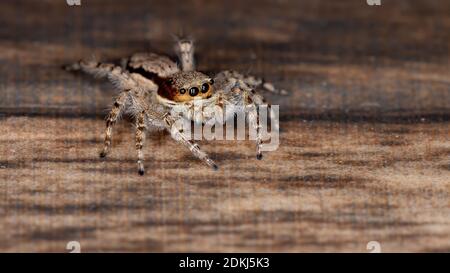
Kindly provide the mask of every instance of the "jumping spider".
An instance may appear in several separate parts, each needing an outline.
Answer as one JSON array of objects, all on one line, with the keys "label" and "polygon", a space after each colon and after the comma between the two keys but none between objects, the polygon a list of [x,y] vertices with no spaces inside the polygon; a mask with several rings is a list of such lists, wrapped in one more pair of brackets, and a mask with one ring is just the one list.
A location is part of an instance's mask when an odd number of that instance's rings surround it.
[{"label": "jumping spider", "polygon": [[[105,157],[110,150],[112,131],[113,126],[124,111],[134,117],[136,128],[135,138],[138,161],[138,171],[140,175],[144,175],[143,156],[142,148],[144,143],[146,129],[160,129],[169,131],[174,139],[185,146],[198,158],[216,170],[218,166],[200,148],[197,144],[189,139],[175,121],[180,117],[173,116],[171,109],[179,107],[185,107],[184,117],[199,123],[214,117],[214,107],[241,106],[248,111],[247,105],[256,108],[262,105],[267,105],[263,97],[254,91],[258,87],[270,92],[281,94],[287,94],[285,90],[277,90],[271,83],[265,82],[260,78],[250,76],[246,76],[234,71],[223,71],[211,77],[195,70],[193,41],[188,39],[177,39],[174,48],[180,63],[180,67],[168,57],[151,53],[137,53],[128,58],[122,60],[122,65],[118,66],[110,63],[101,63],[94,61],[80,62],[64,67],[69,71],[82,71],[97,77],[106,77],[121,91],[113,104],[112,109],[107,117],[104,144],[100,156]],[[256,148],[257,160],[262,158],[261,148],[262,142],[262,137],[260,132],[259,113],[247,112],[248,116],[248,122],[256,132]],[[200,115],[194,114],[194,103],[202,100]]]}]

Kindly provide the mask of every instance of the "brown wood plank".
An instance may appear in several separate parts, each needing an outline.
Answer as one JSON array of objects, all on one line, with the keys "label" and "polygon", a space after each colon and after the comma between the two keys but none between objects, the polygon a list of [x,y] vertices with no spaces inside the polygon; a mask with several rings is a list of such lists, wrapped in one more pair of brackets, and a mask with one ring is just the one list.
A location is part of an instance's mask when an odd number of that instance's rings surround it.
[{"label": "brown wood plank", "polygon": [[220,164],[220,170],[215,172],[207,168],[166,136],[150,138],[145,149],[147,176],[137,176],[133,136],[129,124],[121,123],[118,127],[111,156],[104,160],[97,157],[101,142],[100,133],[104,125],[101,119],[82,119],[10,117],[1,121],[0,152],[3,156],[0,165],[2,224],[2,250],[35,251],[63,251],[67,241],[80,240],[85,251],[349,251],[364,252],[367,241],[381,241],[383,251],[448,251],[449,233],[449,129],[441,123],[403,124],[312,122],[286,122],[279,150],[266,155],[263,161],[255,161],[253,147],[248,141],[235,142],[223,141],[202,143],[202,147]]}]

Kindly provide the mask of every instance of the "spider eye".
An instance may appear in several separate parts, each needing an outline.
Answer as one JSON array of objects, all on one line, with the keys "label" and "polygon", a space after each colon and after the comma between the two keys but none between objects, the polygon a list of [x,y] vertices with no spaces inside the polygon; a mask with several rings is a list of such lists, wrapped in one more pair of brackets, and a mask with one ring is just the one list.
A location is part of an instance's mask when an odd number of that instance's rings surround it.
[{"label": "spider eye", "polygon": [[202,94],[203,93],[209,92],[208,91],[210,87],[208,83],[204,83],[201,87]]},{"label": "spider eye", "polygon": [[172,85],[174,81],[172,81],[174,80],[170,78],[166,80],[166,82],[168,85]]},{"label": "spider eye", "polygon": [[212,79],[210,79],[210,84],[213,85],[214,84],[214,80]]},{"label": "spider eye", "polygon": [[187,89],[182,88],[179,90],[180,94],[185,94],[186,90]]},{"label": "spider eye", "polygon": [[194,97],[194,96],[198,95],[199,91],[200,90],[196,87],[193,87],[189,89],[189,95]]}]

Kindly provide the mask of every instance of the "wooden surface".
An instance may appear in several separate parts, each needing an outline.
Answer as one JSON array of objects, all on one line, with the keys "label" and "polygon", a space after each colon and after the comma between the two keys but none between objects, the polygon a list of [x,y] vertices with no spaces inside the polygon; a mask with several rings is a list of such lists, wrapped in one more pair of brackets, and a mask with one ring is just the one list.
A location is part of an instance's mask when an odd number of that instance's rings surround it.
[{"label": "wooden surface", "polygon": [[[384,252],[450,251],[450,79],[449,75],[450,5],[448,1],[382,1],[381,7],[370,7],[362,0],[334,1],[230,1],[222,5],[208,1],[82,1],[82,7],[69,7],[62,1],[8,1],[0,3],[0,177],[0,251],[45,251],[66,252],[67,241],[79,241],[83,252],[117,251],[324,252],[367,252],[368,241],[379,241]],[[171,35],[182,31],[196,36],[199,70],[216,71],[229,68],[260,75],[293,93],[288,97],[267,96],[272,103],[280,105],[281,143],[279,150],[267,154],[262,161],[256,161],[252,142],[204,141],[200,144],[220,166],[219,172],[211,171],[165,134],[149,136],[145,148],[147,174],[141,178],[136,171],[133,130],[129,121],[120,122],[116,127],[111,155],[103,160],[98,157],[106,113],[116,92],[110,84],[62,71],[60,66],[95,54],[99,60],[115,60],[138,51],[171,52]]]}]

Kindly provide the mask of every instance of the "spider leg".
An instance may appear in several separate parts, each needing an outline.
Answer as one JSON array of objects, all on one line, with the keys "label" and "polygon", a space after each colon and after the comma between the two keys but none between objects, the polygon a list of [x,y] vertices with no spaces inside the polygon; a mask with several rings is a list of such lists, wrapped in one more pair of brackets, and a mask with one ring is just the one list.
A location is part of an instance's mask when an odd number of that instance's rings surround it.
[{"label": "spider leg", "polygon": [[176,53],[181,63],[182,70],[185,71],[194,71],[195,69],[195,64],[194,53],[195,49],[194,45],[194,41],[190,39],[185,39],[177,37],[176,36],[176,41],[174,47]]},{"label": "spider leg", "polygon": [[287,95],[290,93],[289,92],[283,89],[277,89],[272,83],[268,82],[267,82],[262,78],[250,75],[244,75],[238,72],[226,70],[221,72],[216,76],[221,77],[223,77],[227,79],[235,79],[239,81],[241,81],[247,85],[252,89],[261,88],[266,91],[279,95]]},{"label": "spider leg", "polygon": [[[262,95],[258,94],[255,90],[251,90],[248,95],[248,98],[255,104],[256,108],[256,117],[254,117],[254,123],[258,124],[253,126],[256,127],[256,131],[257,135],[256,138],[258,150],[257,153],[257,158],[262,159],[261,147],[262,143],[262,138],[263,138],[261,130],[262,127],[260,122],[260,118],[261,108],[266,107],[269,109],[271,120],[271,132],[279,132],[279,121],[277,117],[271,104],[268,103]],[[266,121],[267,123],[267,118]]]},{"label": "spider leg", "polygon": [[128,93],[125,91],[120,93],[118,97],[116,99],[110,112],[107,117],[106,123],[105,136],[103,149],[100,154],[100,157],[105,157],[109,151],[111,144],[112,133],[112,129],[118,119],[123,111],[125,104],[127,100]]},{"label": "spider leg", "polygon": [[127,72],[123,71],[121,67],[108,63],[99,63],[94,61],[88,62],[81,61],[65,68],[72,71],[75,70],[79,70],[98,77],[107,77],[118,89],[123,90],[116,99],[110,112],[107,118],[106,124],[104,146],[100,154],[101,157],[105,157],[108,153],[111,145],[112,129],[118,119],[123,111],[128,98],[129,92],[132,88],[136,87],[135,81],[131,78]]},{"label": "spider leg", "polygon": [[[248,95],[255,103],[258,107],[265,106],[269,108],[270,110],[270,114],[272,117],[276,117],[276,115],[270,103],[268,103],[264,97],[260,94],[255,91],[256,90],[251,90],[249,94]],[[279,124],[278,119],[273,119],[272,127],[278,130],[279,128]]]},{"label": "spider leg", "polygon": [[[271,106],[266,101],[263,96],[259,94],[249,86],[245,82],[241,80],[236,80],[236,84],[234,88],[233,87],[233,92],[241,92],[242,99],[248,116],[248,123],[253,129],[256,134],[255,138],[256,144],[256,156],[258,160],[261,160],[263,156],[262,153],[263,137],[262,132],[262,127],[260,117],[260,110],[262,106],[269,107],[271,117],[276,117],[276,116]],[[279,126],[277,118],[272,118],[272,130],[278,130]]]},{"label": "spider leg", "polygon": [[262,160],[262,151],[261,153],[262,140],[261,127],[259,115],[259,107],[261,104],[258,100],[258,99],[253,96],[250,95],[255,91],[251,90],[245,97],[246,97],[246,103],[250,104],[250,108],[248,112],[248,119],[249,123],[253,128],[256,132],[256,156],[258,160]]},{"label": "spider leg", "polygon": [[136,83],[126,70],[121,67],[111,63],[102,63],[95,61],[90,61],[86,62],[84,61],[80,61],[64,68],[68,71],[82,71],[86,73],[94,76],[98,78],[106,77],[119,89],[124,90],[128,90],[136,87]]},{"label": "spider leg", "polygon": [[138,171],[140,175],[144,175],[144,167],[143,162],[144,158],[142,150],[144,144],[145,138],[146,123],[145,122],[145,111],[142,111],[137,115],[136,120],[136,127],[135,138],[138,161],[137,160],[138,166]]},{"label": "spider leg", "polygon": [[259,114],[257,108],[257,106],[253,104],[254,107],[248,111],[248,121],[249,123],[253,128],[256,132],[256,156],[258,160],[262,160],[261,144],[262,146],[261,126],[259,120]]},{"label": "spider leg", "polygon": [[188,140],[187,136],[183,133],[183,129],[181,128],[180,123],[177,123],[170,114],[166,114],[163,119],[166,125],[166,129],[170,132],[172,137],[178,142],[182,144],[190,150],[194,156],[206,163],[209,166],[215,170],[219,169],[215,162],[211,159],[209,157],[206,153],[202,151],[197,143]]}]

